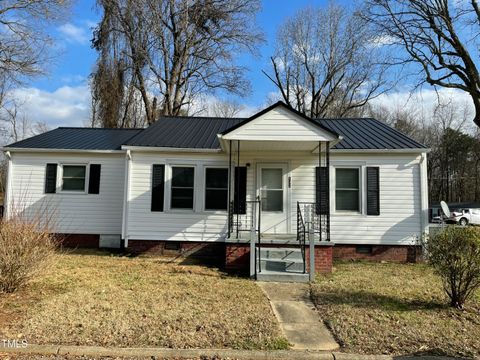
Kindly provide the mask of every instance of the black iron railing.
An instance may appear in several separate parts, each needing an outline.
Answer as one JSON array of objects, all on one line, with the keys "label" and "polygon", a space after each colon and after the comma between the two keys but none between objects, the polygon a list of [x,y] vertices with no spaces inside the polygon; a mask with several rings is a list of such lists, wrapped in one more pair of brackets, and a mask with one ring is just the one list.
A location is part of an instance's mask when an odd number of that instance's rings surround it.
[{"label": "black iron railing", "polygon": [[238,240],[251,240],[252,233],[255,235],[255,248],[254,261],[255,277],[257,272],[261,272],[261,268],[257,266],[257,262],[261,257],[261,235],[260,231],[261,227],[261,201],[257,196],[257,200],[252,200],[246,201],[236,208],[234,201],[230,202],[228,217],[228,238],[234,238]]},{"label": "black iron railing", "polygon": [[260,200],[249,200],[237,208],[236,209],[234,201],[230,201],[229,211],[228,237],[240,239],[245,236],[248,237],[248,233],[254,231],[257,235],[258,241],[260,241],[260,230],[261,208]]},{"label": "black iron railing", "polygon": [[306,228],[301,209],[300,204],[301,203],[297,202],[297,241],[298,241],[300,245],[303,263],[303,272],[306,273]]}]

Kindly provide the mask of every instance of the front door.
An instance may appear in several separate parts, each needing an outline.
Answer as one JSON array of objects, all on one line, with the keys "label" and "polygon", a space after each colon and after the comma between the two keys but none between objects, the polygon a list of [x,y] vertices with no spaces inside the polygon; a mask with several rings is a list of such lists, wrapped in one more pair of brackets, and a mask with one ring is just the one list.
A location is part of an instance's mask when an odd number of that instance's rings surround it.
[{"label": "front door", "polygon": [[287,164],[281,163],[273,163],[263,164],[261,163],[257,165],[257,194],[260,198],[261,202],[261,233],[284,234],[288,232],[288,183]]}]

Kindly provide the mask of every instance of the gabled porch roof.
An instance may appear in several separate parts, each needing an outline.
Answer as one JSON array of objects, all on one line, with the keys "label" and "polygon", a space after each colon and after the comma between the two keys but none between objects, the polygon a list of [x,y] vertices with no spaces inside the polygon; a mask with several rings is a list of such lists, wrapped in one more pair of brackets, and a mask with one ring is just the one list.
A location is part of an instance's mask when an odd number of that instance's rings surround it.
[{"label": "gabled porch roof", "polygon": [[231,141],[241,141],[243,151],[275,150],[302,151],[315,151],[321,142],[328,143],[332,147],[341,140],[341,136],[309,118],[282,102],[278,102],[219,134],[219,141],[224,151],[229,151]]}]

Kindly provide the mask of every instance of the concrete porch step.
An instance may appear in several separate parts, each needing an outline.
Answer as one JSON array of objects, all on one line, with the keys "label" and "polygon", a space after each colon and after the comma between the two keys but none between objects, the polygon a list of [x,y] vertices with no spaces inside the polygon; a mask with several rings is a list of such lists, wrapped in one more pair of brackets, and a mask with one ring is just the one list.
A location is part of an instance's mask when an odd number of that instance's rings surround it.
[{"label": "concrete porch step", "polygon": [[278,248],[267,248],[263,247],[259,250],[261,259],[265,259],[292,260],[303,260],[301,249],[297,248],[284,248],[286,247]]},{"label": "concrete porch step", "polygon": [[283,272],[303,272],[304,265],[303,260],[299,259],[270,259],[261,257],[260,262],[260,266],[262,270],[276,271]]},{"label": "concrete porch step", "polygon": [[274,282],[298,282],[305,283],[309,282],[309,274],[290,272],[273,271],[265,270],[260,271],[262,272],[257,272],[257,277],[255,278],[259,281]]}]

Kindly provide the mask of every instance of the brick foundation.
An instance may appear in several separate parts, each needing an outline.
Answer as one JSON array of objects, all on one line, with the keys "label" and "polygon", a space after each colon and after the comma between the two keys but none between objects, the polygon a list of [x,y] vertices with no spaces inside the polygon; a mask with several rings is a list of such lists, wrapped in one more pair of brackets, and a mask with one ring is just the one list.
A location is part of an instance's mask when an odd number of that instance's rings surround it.
[{"label": "brick foundation", "polygon": [[62,246],[70,248],[99,248],[99,234],[56,234]]},{"label": "brick foundation", "polygon": [[333,260],[357,260],[380,261],[403,262],[418,262],[421,258],[421,247],[417,246],[399,245],[373,245],[369,246],[371,251],[368,253],[361,253],[357,247],[357,245],[344,245],[336,244],[333,249]]},{"label": "brick foundation", "polygon": [[224,266],[225,243],[191,242],[163,241],[135,240],[129,240],[126,251],[135,255],[141,255],[182,257],[186,258],[197,259],[220,266]]}]

